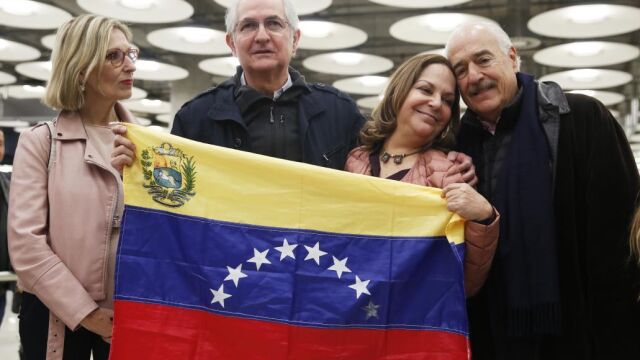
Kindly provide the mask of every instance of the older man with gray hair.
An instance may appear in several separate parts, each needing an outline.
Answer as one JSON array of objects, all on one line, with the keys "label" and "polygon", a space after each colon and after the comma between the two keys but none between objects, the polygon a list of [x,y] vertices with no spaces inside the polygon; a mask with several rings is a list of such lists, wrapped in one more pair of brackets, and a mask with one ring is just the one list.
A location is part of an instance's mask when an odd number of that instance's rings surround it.
[{"label": "older man with gray hair", "polygon": [[502,215],[500,238],[492,269],[484,289],[468,303],[473,359],[640,359],[640,306],[636,300],[640,278],[637,268],[630,263],[627,243],[630,219],[640,186],[640,179],[631,151],[621,127],[601,103],[585,95],[565,94],[557,84],[537,82],[532,76],[519,72],[519,57],[507,34],[494,23],[467,23],[454,30],[447,43],[446,53],[454,68],[461,94],[469,109],[464,116],[458,138],[459,150],[471,155],[477,170],[479,191],[494,204]]},{"label": "older man with gray hair", "polygon": [[[336,169],[343,169],[347,154],[355,145],[357,134],[364,120],[352,99],[331,86],[306,82],[302,75],[289,66],[297,48],[300,37],[297,14],[291,0],[238,0],[230,4],[226,17],[226,42],[240,62],[237,72],[233,77],[195,97],[184,105],[176,115],[171,133],[197,141]],[[133,146],[125,137],[117,136],[111,163],[119,170],[124,165],[130,165],[134,157]],[[114,131],[122,135],[127,130],[118,126]]]}]

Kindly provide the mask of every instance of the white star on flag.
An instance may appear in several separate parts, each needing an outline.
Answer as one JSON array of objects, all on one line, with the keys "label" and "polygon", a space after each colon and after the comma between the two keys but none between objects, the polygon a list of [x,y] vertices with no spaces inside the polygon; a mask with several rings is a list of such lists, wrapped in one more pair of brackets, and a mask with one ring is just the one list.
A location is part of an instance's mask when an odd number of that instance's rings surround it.
[{"label": "white star on flag", "polygon": [[358,299],[363,293],[369,295],[371,295],[367,287],[370,281],[371,280],[362,281],[356,274],[356,282],[348,287],[351,288],[355,290],[356,292],[356,298]]},{"label": "white star on flag", "polygon": [[340,279],[343,272],[351,272],[351,271],[348,267],[347,269],[346,263],[348,259],[348,257],[346,257],[342,260],[338,260],[335,256],[331,256],[333,257],[334,264],[330,267],[327,269],[330,270],[336,271],[338,278]]},{"label": "white star on flag", "polygon": [[372,317],[378,318],[378,313],[377,309],[381,306],[379,305],[375,305],[371,299],[369,303],[367,306],[361,308],[366,311],[366,320],[367,320]]},{"label": "white star on flag", "polygon": [[280,260],[281,261],[287,257],[292,257],[290,258],[295,259],[295,254],[294,256],[293,250],[299,245],[297,244],[289,244],[286,238],[284,238],[282,246],[274,248],[281,253]]},{"label": "white star on flag", "polygon": [[236,287],[238,287],[238,285],[239,279],[248,277],[247,276],[247,275],[241,272],[242,268],[242,263],[235,268],[235,269],[229,266],[227,266],[228,272],[229,270],[229,274],[223,281],[232,280]]},{"label": "white star on flag", "polygon": [[319,246],[319,242],[315,242],[317,243],[312,247],[307,246],[305,245],[306,250],[307,249],[308,253],[304,260],[314,259],[318,266],[319,264],[320,266],[320,257],[326,255],[327,253],[323,251],[320,250]]},{"label": "white star on flag", "polygon": [[246,262],[250,262],[255,263],[257,270],[259,271],[262,264],[271,264],[271,263],[266,257],[268,253],[269,249],[265,250],[266,251],[260,252],[254,248],[254,256]]},{"label": "white star on flag", "polygon": [[216,303],[220,303],[220,304],[224,309],[224,300],[232,296],[232,295],[224,293],[224,284],[221,284],[221,285],[217,291],[212,289],[210,289],[213,295],[213,300],[212,298],[211,304]]}]

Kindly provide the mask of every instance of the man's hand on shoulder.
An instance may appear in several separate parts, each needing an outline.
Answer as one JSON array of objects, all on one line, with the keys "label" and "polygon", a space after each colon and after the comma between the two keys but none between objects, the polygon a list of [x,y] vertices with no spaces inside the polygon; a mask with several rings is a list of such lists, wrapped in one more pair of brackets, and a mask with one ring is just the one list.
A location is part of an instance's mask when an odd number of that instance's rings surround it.
[{"label": "man's hand on shoulder", "polygon": [[455,151],[450,151],[447,155],[448,160],[454,163],[447,172],[447,176],[450,175],[459,173],[462,175],[462,179],[468,184],[474,187],[477,185],[478,181],[475,171],[475,167],[473,164],[471,157],[463,153]]}]

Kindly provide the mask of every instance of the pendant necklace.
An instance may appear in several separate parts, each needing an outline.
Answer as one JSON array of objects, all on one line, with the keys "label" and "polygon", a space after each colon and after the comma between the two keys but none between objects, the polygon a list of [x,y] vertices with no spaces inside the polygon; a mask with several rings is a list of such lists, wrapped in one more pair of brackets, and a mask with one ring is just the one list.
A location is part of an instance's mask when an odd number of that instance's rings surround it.
[{"label": "pendant necklace", "polygon": [[422,151],[423,151],[423,149],[419,149],[409,153],[396,154],[396,155],[388,153],[387,151],[383,150],[383,154],[379,157],[381,162],[386,164],[392,157],[394,163],[397,165],[400,165],[404,159],[404,158],[418,153]]}]

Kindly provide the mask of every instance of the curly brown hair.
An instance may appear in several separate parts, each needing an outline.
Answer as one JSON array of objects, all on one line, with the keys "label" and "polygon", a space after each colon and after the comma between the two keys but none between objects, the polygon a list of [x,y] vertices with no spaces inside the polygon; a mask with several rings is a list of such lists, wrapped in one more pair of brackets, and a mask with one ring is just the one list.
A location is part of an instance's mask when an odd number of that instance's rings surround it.
[{"label": "curly brown hair", "polygon": [[[414,84],[418,80],[424,69],[433,64],[441,64],[447,66],[454,75],[453,67],[445,57],[435,54],[418,54],[401,64],[391,77],[384,93],[384,98],[376,107],[360,132],[360,142],[366,150],[371,151],[380,148],[382,144],[395,130],[397,126],[396,116]],[[455,90],[455,99],[451,111],[450,121],[446,128],[429,144],[424,144],[425,149],[430,146],[446,152],[453,148],[460,121],[460,108],[459,104],[460,96],[459,88],[456,83]]]}]

